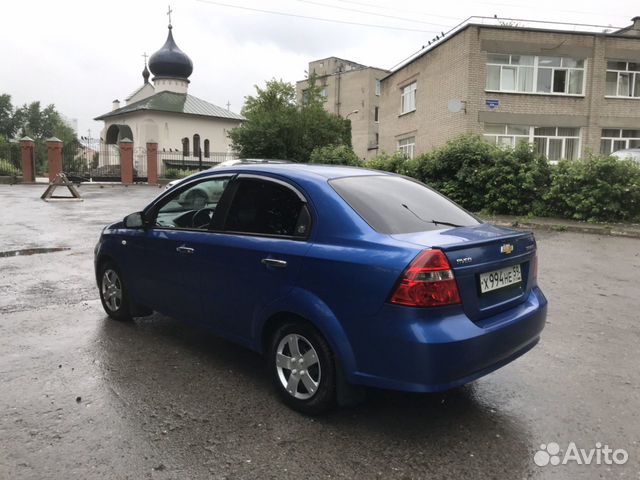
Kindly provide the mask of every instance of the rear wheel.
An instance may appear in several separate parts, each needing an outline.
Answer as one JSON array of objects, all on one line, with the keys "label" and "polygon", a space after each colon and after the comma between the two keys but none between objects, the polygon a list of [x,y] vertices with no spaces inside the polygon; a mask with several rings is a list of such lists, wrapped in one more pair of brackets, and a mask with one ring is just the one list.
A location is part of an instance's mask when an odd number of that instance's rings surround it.
[{"label": "rear wheel", "polygon": [[108,262],[103,265],[100,271],[100,283],[99,287],[101,302],[106,313],[112,318],[118,320],[131,320],[131,311],[129,299],[119,270],[112,263]]},{"label": "rear wheel", "polygon": [[291,407],[301,412],[309,414],[319,414],[329,409],[335,405],[336,395],[336,371],[332,352],[326,341],[314,328],[303,322],[288,322],[280,327],[273,336],[269,355],[269,364],[272,377],[275,387],[282,399]]}]

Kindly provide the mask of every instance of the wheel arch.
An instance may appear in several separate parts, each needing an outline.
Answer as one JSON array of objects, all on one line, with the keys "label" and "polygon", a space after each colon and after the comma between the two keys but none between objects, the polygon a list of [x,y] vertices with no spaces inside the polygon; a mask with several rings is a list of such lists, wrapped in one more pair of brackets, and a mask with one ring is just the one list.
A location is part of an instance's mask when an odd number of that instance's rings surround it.
[{"label": "wheel arch", "polygon": [[287,321],[296,320],[308,323],[320,333],[328,343],[348,378],[357,370],[354,353],[348,338],[338,319],[326,304],[312,293],[295,287],[287,296],[272,304],[259,316],[262,320],[254,323],[254,337],[257,349],[261,354],[267,351],[271,337],[278,327]]}]

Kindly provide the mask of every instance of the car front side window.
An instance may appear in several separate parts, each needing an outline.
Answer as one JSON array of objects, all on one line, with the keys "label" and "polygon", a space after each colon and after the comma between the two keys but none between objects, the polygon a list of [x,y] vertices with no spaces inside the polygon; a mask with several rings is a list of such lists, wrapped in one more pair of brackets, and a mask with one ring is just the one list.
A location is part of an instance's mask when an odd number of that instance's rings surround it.
[{"label": "car front side window", "polygon": [[205,230],[209,229],[219,201],[229,182],[230,176],[216,177],[192,184],[185,188],[178,187],[175,192],[167,197],[156,213],[155,223],[156,227]]},{"label": "car front side window", "polygon": [[311,219],[306,202],[292,188],[276,182],[258,178],[241,178],[229,209],[224,226],[224,231],[242,233],[304,238],[308,237]]}]

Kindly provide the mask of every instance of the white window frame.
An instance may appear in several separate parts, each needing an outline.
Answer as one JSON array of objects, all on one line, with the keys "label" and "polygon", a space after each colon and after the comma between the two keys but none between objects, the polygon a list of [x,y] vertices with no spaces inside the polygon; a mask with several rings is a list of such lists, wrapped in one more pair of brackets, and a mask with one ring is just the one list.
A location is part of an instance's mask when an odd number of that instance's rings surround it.
[{"label": "white window frame", "polygon": [[400,109],[401,115],[404,114],[410,113],[416,110],[416,100],[417,82],[415,81],[403,87],[402,86],[401,101],[401,107]]},{"label": "white window frame", "polygon": [[381,80],[377,79],[375,81],[375,94],[376,96],[380,96],[381,92]]},{"label": "white window frame", "polygon": [[[605,80],[605,97],[609,98],[640,99],[640,84],[639,82],[636,89],[636,77],[640,78],[640,70],[629,70],[629,64],[633,63],[640,64],[640,62],[633,62],[622,60],[611,60],[607,59],[607,66]],[[607,84],[606,78],[609,73],[616,73],[616,95],[610,95],[606,94]],[[630,76],[630,95],[620,95],[620,77],[625,74]],[[626,68],[624,70],[609,68],[609,62],[626,63]]]},{"label": "white window frame", "polygon": [[[534,55],[510,54],[505,54],[489,52],[487,55],[504,55],[509,57],[509,63],[490,63],[488,57],[485,66],[485,91],[489,92],[512,93],[539,95],[571,96],[584,97],[587,71],[587,59],[570,57],[548,56],[542,56],[550,58],[560,58],[560,66],[555,66],[547,67],[540,64],[540,56]],[[551,91],[547,92],[537,90],[539,71],[551,70]],[[504,68],[513,69],[517,70],[514,85],[516,89],[508,89],[502,88],[502,72]],[[523,69],[533,69],[532,91],[519,89],[521,72]],[[565,92],[553,92],[553,85],[556,71],[566,71]],[[579,71],[582,72],[582,84],[580,93],[569,93],[570,81],[570,77]],[[499,79],[500,85],[498,89],[489,88],[488,84],[489,76],[489,67],[500,67]],[[514,57],[521,57],[526,56],[533,57],[533,65],[522,65],[512,63]],[[579,60],[583,61],[583,67],[575,67],[563,66],[566,60]]]},{"label": "white window frame", "polygon": [[398,140],[397,145],[398,146],[397,151],[401,152],[407,159],[413,159],[415,155],[415,136],[411,136],[413,137],[408,137]]},{"label": "white window frame", "polygon": [[[549,158],[550,140],[561,140],[561,159],[567,159],[567,140],[577,140],[577,146],[574,159],[579,158],[581,150],[582,137],[580,128],[576,127],[544,127],[498,124],[490,124],[504,127],[503,133],[484,133],[483,136],[487,139],[492,139],[495,144],[500,145],[514,147],[519,139],[535,146],[535,139],[546,139],[546,143],[544,155]],[[577,128],[578,132],[577,136],[558,135],[561,128]],[[545,135],[535,134],[535,128],[555,128],[555,135]],[[528,134],[518,134],[509,132],[509,127],[521,129],[526,127]],[[557,163],[557,160],[548,160],[552,163]],[[485,127],[490,123],[485,123]]]},{"label": "white window frame", "polygon": [[[633,148],[640,148],[640,136],[636,137],[625,137],[623,132],[628,131],[639,130],[637,129],[613,128],[603,128],[601,132],[601,140],[600,153],[605,154],[610,154],[618,150]],[[618,130],[618,136],[604,135],[605,130]],[[631,145],[631,141],[637,142],[637,144]],[[605,149],[605,142],[609,143]],[[617,142],[618,144],[614,149]]]}]

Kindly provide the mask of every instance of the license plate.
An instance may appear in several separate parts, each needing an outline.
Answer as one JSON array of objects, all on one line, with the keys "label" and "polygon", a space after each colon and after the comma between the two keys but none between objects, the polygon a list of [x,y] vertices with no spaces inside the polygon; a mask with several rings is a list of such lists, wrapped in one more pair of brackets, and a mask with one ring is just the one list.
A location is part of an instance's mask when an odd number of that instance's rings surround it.
[{"label": "license plate", "polygon": [[516,284],[521,283],[522,280],[520,264],[486,273],[480,274],[480,285],[481,293],[485,293],[491,291],[499,289]]}]

